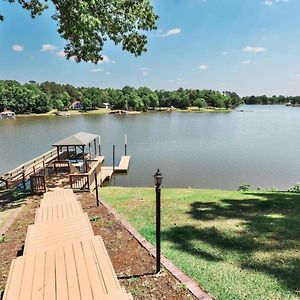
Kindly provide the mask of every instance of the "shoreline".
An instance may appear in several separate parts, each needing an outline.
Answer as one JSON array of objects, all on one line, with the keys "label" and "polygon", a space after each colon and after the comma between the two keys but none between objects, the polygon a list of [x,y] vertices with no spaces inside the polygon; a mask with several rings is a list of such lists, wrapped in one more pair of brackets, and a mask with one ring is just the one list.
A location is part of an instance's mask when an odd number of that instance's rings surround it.
[{"label": "shoreline", "polygon": [[218,108],[205,108],[195,109],[194,107],[186,109],[181,109],[177,108],[175,109],[162,107],[154,110],[148,110],[144,112],[142,111],[123,111],[125,114],[119,113],[121,110],[113,110],[102,108],[96,110],[82,111],[74,110],[62,111],[62,113],[66,113],[69,115],[56,115],[57,111],[58,110],[54,109],[49,112],[45,113],[16,114],[16,117],[26,118],[29,117],[68,117],[86,115],[101,115],[105,114],[128,115],[134,115],[148,113],[154,113],[167,112],[171,113],[175,112],[194,113],[223,113],[232,112],[234,109]]}]

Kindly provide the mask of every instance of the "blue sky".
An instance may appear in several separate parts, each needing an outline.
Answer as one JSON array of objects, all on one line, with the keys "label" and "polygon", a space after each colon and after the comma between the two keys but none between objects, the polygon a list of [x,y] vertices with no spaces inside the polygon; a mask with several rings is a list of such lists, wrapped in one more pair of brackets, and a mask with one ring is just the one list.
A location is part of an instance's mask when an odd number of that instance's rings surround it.
[{"label": "blue sky", "polygon": [[148,52],[137,58],[121,50],[120,46],[107,44],[104,50],[105,60],[102,64],[80,63],[65,60],[62,51],[65,42],[58,36],[56,23],[50,18],[53,12],[50,8],[42,16],[32,20],[27,12],[23,11],[18,4],[10,4],[2,0],[0,9],[6,20],[0,24],[0,79],[15,79],[22,82],[33,80],[40,82],[53,81],[81,86],[113,87],[118,88],[128,85],[137,87],[146,86],[155,89],[200,88],[237,91],[240,95],[268,94],[300,95],[300,0],[153,0],[156,13],[160,16],[157,31],[148,34]]}]

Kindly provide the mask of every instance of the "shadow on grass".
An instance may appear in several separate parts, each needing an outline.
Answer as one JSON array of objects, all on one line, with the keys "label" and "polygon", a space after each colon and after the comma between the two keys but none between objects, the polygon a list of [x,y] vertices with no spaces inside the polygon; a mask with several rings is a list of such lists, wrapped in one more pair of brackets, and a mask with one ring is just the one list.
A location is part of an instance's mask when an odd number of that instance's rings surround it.
[{"label": "shadow on grass", "polygon": [[18,207],[22,204],[24,200],[29,194],[29,192],[28,191],[24,191],[19,189],[15,189],[15,190],[4,191],[0,191],[0,212],[3,212],[9,209],[13,209]]},{"label": "shadow on grass", "polygon": [[[297,291],[297,297],[300,287],[300,258],[299,254],[300,244],[300,195],[295,193],[246,193],[251,196],[260,196],[261,200],[256,198],[241,200],[224,199],[217,202],[203,202],[199,201],[191,203],[190,209],[187,213],[192,220],[199,220],[199,226],[188,225],[172,227],[162,233],[162,239],[171,241],[176,249],[209,261],[226,261],[227,255],[235,257],[236,264],[245,269],[249,269],[270,275],[283,282],[286,287],[292,291]],[[207,250],[201,250],[201,242],[209,245],[208,249],[216,249],[219,251]],[[263,253],[263,258],[258,260],[254,254],[258,252]],[[235,230],[235,219],[240,223],[239,230]],[[224,221],[228,221],[226,229],[221,227]],[[232,228],[229,226],[232,219]]]}]

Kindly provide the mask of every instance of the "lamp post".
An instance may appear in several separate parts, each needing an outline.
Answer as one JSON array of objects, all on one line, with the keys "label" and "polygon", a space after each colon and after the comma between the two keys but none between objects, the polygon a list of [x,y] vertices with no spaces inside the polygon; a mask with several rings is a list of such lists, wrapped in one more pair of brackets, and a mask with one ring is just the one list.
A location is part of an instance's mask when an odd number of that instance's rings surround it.
[{"label": "lamp post", "polygon": [[161,252],[161,240],[160,236],[161,218],[161,210],[160,212],[161,204],[161,193],[162,175],[159,170],[157,168],[157,172],[153,175],[154,179],[156,195],[156,272],[157,274],[160,270]]}]

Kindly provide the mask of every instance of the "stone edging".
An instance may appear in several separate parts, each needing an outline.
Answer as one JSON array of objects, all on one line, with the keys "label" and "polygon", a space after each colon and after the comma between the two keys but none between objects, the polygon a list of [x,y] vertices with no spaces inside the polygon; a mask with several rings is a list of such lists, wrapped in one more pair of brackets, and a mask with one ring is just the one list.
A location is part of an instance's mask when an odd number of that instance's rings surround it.
[{"label": "stone edging", "polygon": [[18,216],[20,212],[25,204],[22,204],[20,207],[16,208],[14,212],[9,216],[7,221],[6,222],[0,230],[0,236],[4,235],[9,228]]},{"label": "stone edging", "polygon": [[[203,300],[213,300],[213,298],[203,291],[195,281],[190,278],[172,263],[172,262],[162,255],[161,258],[161,264],[170,272],[171,272],[176,279],[187,287],[190,292],[198,299]],[[126,221],[110,206],[101,199],[101,203],[122,225],[153,257],[156,257],[156,251],[154,247],[142,236]]]}]

